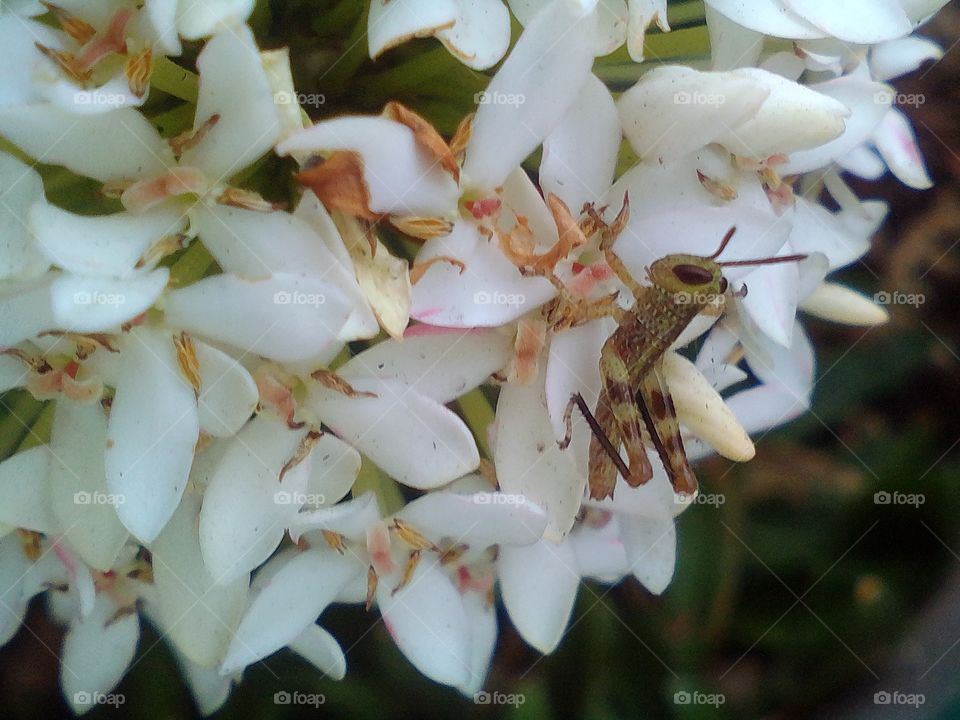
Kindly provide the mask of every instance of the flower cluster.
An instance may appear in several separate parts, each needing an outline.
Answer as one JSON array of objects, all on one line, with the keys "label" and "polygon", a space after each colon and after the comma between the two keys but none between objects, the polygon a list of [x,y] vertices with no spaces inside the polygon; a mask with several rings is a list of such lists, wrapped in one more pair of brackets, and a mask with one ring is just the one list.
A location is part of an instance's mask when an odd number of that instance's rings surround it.
[{"label": "flower cluster", "polygon": [[[619,477],[613,493],[587,493],[593,462],[590,427],[577,416],[567,443],[568,400],[579,393],[593,407],[604,386],[600,356],[619,319],[648,311],[632,303],[651,263],[678,252],[707,258],[734,225],[724,261],[800,255],[797,262],[729,267],[727,291],[677,331],[659,359],[691,461],[714,452],[742,462],[755,454],[751,437],[806,411],[814,385],[814,351],[796,313],[857,325],[881,324],[885,310],[827,275],[860,259],[888,209],[883,201],[858,199],[842,175],[878,178],[887,168],[911,188],[931,185],[910,127],[887,81],[940,54],[937,46],[911,33],[944,2],[832,3],[774,0],[706,3],[712,69],[637,64],[637,82],[616,99],[593,70],[595,58],[626,46],[638,63],[650,23],[668,32],[666,3],[611,0],[372,0],[365,20],[371,59],[414,37],[434,36],[473,70],[501,65],[453,137],[446,139],[419,114],[393,101],[378,115],[341,115],[310,122],[299,106],[286,50],[261,51],[247,25],[253,2],[61,2],[6,4],[0,15],[0,193],[0,392],[21,388],[46,405],[25,443],[0,464],[0,643],[16,634],[30,598],[42,593],[67,629],[61,655],[63,692],[78,714],[119,682],[133,660],[143,619],[155,625],[170,645],[204,714],[218,709],[247,666],[287,646],[332,678],[343,678],[347,661],[335,638],[316,621],[332,602],[375,605],[396,645],[425,676],[471,695],[482,687],[497,637],[496,592],[524,640],[547,654],[566,630],[581,577],[611,583],[632,575],[655,594],[667,588],[675,568],[674,519],[693,499],[677,494],[651,443],[648,482]],[[298,181],[295,203],[267,199],[253,180],[264,157],[291,157]],[[59,206],[38,163],[101,189],[94,209]],[[177,62],[185,41],[200,47],[194,72]],[[156,97],[177,100],[177,109],[158,116],[150,107]],[[396,236],[421,242],[408,265]],[[536,182],[523,166],[540,150]],[[523,27],[511,48],[511,12]]]}]

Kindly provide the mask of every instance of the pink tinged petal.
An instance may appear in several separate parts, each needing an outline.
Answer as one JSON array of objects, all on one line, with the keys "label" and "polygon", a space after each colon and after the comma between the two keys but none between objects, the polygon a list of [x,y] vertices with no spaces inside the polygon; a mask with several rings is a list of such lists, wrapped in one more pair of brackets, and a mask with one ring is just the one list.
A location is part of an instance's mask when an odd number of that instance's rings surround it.
[{"label": "pink tinged petal", "polygon": [[892,172],[901,182],[914,189],[928,189],[934,185],[928,173],[913,130],[906,116],[900,110],[890,109],[874,132],[872,138],[878,150]]},{"label": "pink tinged petal", "polygon": [[244,427],[233,439],[209,482],[200,516],[200,542],[205,563],[218,583],[227,583],[255,568],[270,556],[280,543],[285,529],[303,504],[309,466],[305,461],[288,471],[280,482],[280,473],[284,466],[294,455],[306,431],[291,431],[281,422],[266,416],[259,416]]},{"label": "pink tinged petal", "polygon": [[544,193],[553,193],[560,197],[575,215],[586,202],[597,202],[612,184],[621,137],[617,108],[606,86],[596,76],[590,75],[582,87],[578,98],[555,129],[548,135],[543,144],[543,156],[538,174]]},{"label": "pink tinged petal", "polygon": [[779,153],[784,154],[817,147],[840,136],[845,131],[844,119],[851,113],[842,103],[831,97],[758,68],[740,68],[730,74],[741,77],[747,77],[770,92],[757,113],[738,126],[726,128],[718,134],[717,140],[735,154],[760,160]]},{"label": "pink tinged petal", "polygon": [[828,35],[853,43],[870,44],[888,40],[908,34],[913,30],[913,26],[898,0],[847,0],[841,7],[831,0],[783,0],[784,5],[802,18]]},{"label": "pink tinged petal", "polygon": [[468,683],[472,675],[471,626],[461,595],[435,560],[424,560],[420,562],[408,584],[394,593],[392,584],[381,579],[377,589],[377,602],[386,628],[398,647],[412,664],[425,676],[439,683],[459,687]]},{"label": "pink tinged petal", "polygon": [[927,60],[939,60],[943,55],[943,50],[938,44],[928,39],[917,36],[910,36],[892,40],[876,45],[871,49],[869,62],[872,76],[879,81],[886,81],[916,70]]},{"label": "pink tinged petal", "polygon": [[347,667],[345,655],[336,639],[327,631],[315,624],[311,624],[289,643],[290,649],[313,664],[318,669],[327,676],[335,680],[342,680],[345,676]]},{"label": "pink tinged petal", "polygon": [[712,69],[718,71],[732,70],[738,67],[746,67],[755,65],[760,56],[763,43],[763,34],[737,23],[718,11],[708,2],[705,9],[706,20],[709,33],[712,64]]},{"label": "pink tinged petal", "polygon": [[349,303],[339,290],[319,279],[277,272],[267,280],[251,281],[229,274],[212,276],[184,288],[169,292],[163,303],[167,323],[215,342],[224,342],[241,350],[283,362],[309,358],[321,353],[331,345],[338,342],[337,336],[349,315]]},{"label": "pink tinged petal", "polygon": [[197,130],[216,114],[220,118],[198,144],[184,153],[180,160],[181,164],[199,168],[214,182],[223,180],[245,168],[270,149],[279,138],[280,123],[272,92],[252,33],[245,24],[222,29],[207,43],[196,60],[201,80],[194,125]]},{"label": "pink tinged petal", "polygon": [[635,518],[621,518],[621,532],[631,573],[648,589],[653,593],[659,595],[667,588],[674,572],[676,556],[676,538],[673,520],[658,521]]},{"label": "pink tinged petal", "polygon": [[455,211],[459,190],[453,179],[428,152],[417,144],[412,130],[403,124],[381,117],[360,116],[338,118],[317,123],[312,127],[291,135],[277,145],[277,154],[286,155],[290,153],[347,150],[359,153],[363,157],[364,179],[370,194],[370,209],[375,213],[431,217],[448,215]]},{"label": "pink tinged petal", "polygon": [[290,536],[297,543],[301,533],[319,530],[328,530],[343,535],[352,541],[365,541],[368,528],[379,522],[381,517],[375,494],[368,492],[355,499],[321,509],[299,513],[290,524]]},{"label": "pink tinged petal", "polygon": [[199,496],[187,495],[170,521],[151,546],[156,601],[164,634],[189,661],[207,667],[220,663],[247,603],[249,577],[244,573],[227,582],[219,582],[203,562],[197,528],[200,500]]},{"label": "pink tinged petal", "polygon": [[420,334],[400,341],[387,340],[377,344],[352,358],[337,371],[346,378],[374,377],[397,380],[413,390],[442,404],[451,402],[485,382],[490,375],[505,367],[512,357],[513,343],[510,335],[492,330],[459,330],[451,332]]},{"label": "pink tinged petal", "polygon": [[[740,301],[759,329],[775,342],[785,347],[790,347],[796,311],[800,274],[797,262],[773,264],[756,268],[743,279],[743,284],[747,286],[749,292]],[[783,254],[792,253],[792,248],[784,247]]]},{"label": "pink tinged petal", "polygon": [[138,273],[127,278],[76,276],[64,273],[55,279],[50,286],[50,299],[52,306],[54,324],[52,328],[82,333],[87,332],[114,331],[123,323],[133,319],[151,307],[161,294],[166,286],[169,276],[169,269],[159,268],[153,271]]},{"label": "pink tinged petal", "polygon": [[534,543],[541,537],[546,526],[546,516],[541,509],[521,496],[490,492],[477,492],[469,495],[450,492],[435,492],[424,495],[405,506],[396,516],[432,539],[448,538],[480,549],[497,544],[524,545]]},{"label": "pink tinged petal", "polygon": [[309,456],[311,462],[308,483],[308,496],[314,496],[307,503],[317,506],[332,506],[344,497],[352,488],[360,471],[361,457],[355,449],[335,436],[331,433],[325,433],[314,445]]},{"label": "pink tinged petal", "polygon": [[490,191],[503,183],[509,173],[523,161],[549,134],[576,100],[580,89],[590,73],[596,41],[596,2],[556,0],[536,14],[487,88],[474,120],[472,138],[467,148],[463,171],[468,185],[482,191]]},{"label": "pink tinged petal", "polygon": [[[11,533],[0,539],[0,646],[5,645],[17,632],[23,619],[29,599],[23,594],[23,581],[32,564],[24,554],[21,541],[16,534]],[[0,465],[0,473],[2,473],[2,465]]]},{"label": "pink tinged petal", "polygon": [[231,642],[219,671],[223,675],[233,673],[297,640],[335,598],[342,588],[363,568],[354,558],[342,556],[336,553],[309,550],[305,552],[285,553],[270,563],[276,566],[264,569],[271,574],[269,579],[252,598]]},{"label": "pink tinged petal", "polygon": [[44,253],[50,262],[69,272],[81,275],[126,276],[132,274],[138,261],[152,244],[166,237],[182,232],[187,222],[176,205],[164,205],[136,215],[126,212],[102,216],[79,216],[45,203],[37,203],[32,207],[29,218],[36,237],[38,249]]},{"label": "pink tinged petal", "polygon": [[49,468],[51,461],[49,449],[44,446],[39,446],[29,450],[17,453],[0,463],[0,522],[16,527],[20,527],[43,533],[56,533],[61,525],[51,509],[51,488],[49,474]]},{"label": "pink tinged petal", "polygon": [[128,537],[128,532],[119,519],[116,509],[118,498],[109,493],[106,480],[104,452],[107,435],[107,419],[99,403],[80,404],[67,398],[59,398],[56,405],[50,441],[51,458],[50,467],[50,479],[52,490],[52,509],[63,529],[61,537],[72,546],[83,561],[95,569],[105,572],[112,567]]},{"label": "pink tinged petal", "polygon": [[479,456],[473,435],[460,418],[443,405],[393,380],[364,379],[351,382],[356,390],[377,393],[377,398],[348,398],[338,392],[321,387],[310,388],[309,404],[332,430],[400,483],[420,489],[431,489],[445,484],[477,468]]},{"label": "pink tinged petal", "polygon": [[471,637],[470,650],[470,679],[458,688],[466,695],[471,696],[482,688],[489,669],[495,648],[498,632],[497,618],[495,608],[487,606],[485,597],[481,593],[469,592],[462,596],[464,609],[467,614]]},{"label": "pink tinged petal", "polygon": [[542,539],[533,545],[518,547],[502,547],[498,563],[498,572],[503,600],[510,618],[517,630],[526,642],[541,653],[548,654],[557,647],[569,622],[580,581],[575,555],[569,542],[557,544]]},{"label": "pink tinged petal", "polygon": [[110,692],[120,681],[134,657],[140,629],[137,612],[114,617],[118,609],[106,594],[98,595],[93,611],[86,617],[73,622],[65,637],[60,656],[61,662],[60,684],[65,698],[75,713],[81,714],[91,709],[96,697]]},{"label": "pink tinged petal", "polygon": [[199,362],[200,392],[198,399],[198,408],[200,427],[203,432],[216,437],[228,437],[236,433],[247,421],[255,411],[259,398],[256,384],[249,372],[233,358],[217,349],[201,342],[194,342],[196,353]]},{"label": "pink tinged petal", "polygon": [[[503,232],[512,231],[516,225],[518,215],[527,219],[529,228],[533,233],[538,252],[546,252],[560,239],[556,224],[540,190],[523,168],[518,166],[507,177],[502,186],[502,209],[496,225]],[[570,207],[575,214],[580,208]]]},{"label": "pink tinged petal", "polygon": [[665,161],[683,156],[715,141],[726,128],[736,128],[757,114],[770,93],[770,88],[751,77],[729,73],[714,73],[702,72],[679,66],[663,66],[646,73],[640,81],[622,95],[618,102],[618,109],[626,138],[641,158],[653,161]]},{"label": "pink tinged petal", "polygon": [[90,177],[104,182],[163,174],[173,162],[172,154],[167,144],[143,115],[133,108],[123,108],[95,115],[76,115],[51,105],[37,105],[0,111],[0,133],[23,151],[42,162],[63,165],[77,174]]},{"label": "pink tinged petal", "polygon": [[[254,4],[253,0],[205,0],[198,3],[177,2],[177,27],[180,35],[189,40],[195,40],[209,36],[224,26],[230,27],[223,32],[239,33],[238,27],[247,29],[243,24],[252,12]],[[254,45],[253,52],[257,51]]]},{"label": "pink tinged petal", "polygon": [[549,522],[546,532],[548,537],[559,538],[569,531],[579,510],[586,483],[586,475],[578,470],[571,451],[560,451],[547,409],[542,376],[536,382],[523,386],[507,385],[502,388],[497,407],[496,443],[493,450],[501,491],[523,496],[546,511]]},{"label": "pink tinged petal", "polygon": [[707,5],[736,23],[761,33],[778,37],[797,39],[807,39],[824,37],[825,33],[798,15],[787,7],[785,0],[751,0],[747,3],[743,0],[706,0]]},{"label": "pink tinged petal", "polygon": [[175,511],[187,482],[199,433],[197,407],[193,390],[181,373],[170,333],[145,327],[137,327],[127,335],[122,346],[122,359],[108,425],[106,456],[107,485],[111,493],[124,499],[115,507],[125,527],[142,542],[150,542],[155,538]]},{"label": "pink tinged petal", "polygon": [[555,290],[545,278],[523,276],[495,245],[481,236],[473,225],[459,220],[450,235],[428,241],[418,255],[417,262],[424,262],[436,256],[454,257],[467,266],[462,275],[456,266],[446,262],[434,263],[413,287],[411,317],[430,324],[451,327],[494,327],[511,322],[540,306],[554,296]]},{"label": "pink tinged petal", "polygon": [[36,232],[29,222],[29,210],[35,202],[44,203],[42,180],[36,171],[11,155],[0,153],[0,228],[0,279],[36,276],[46,271],[49,263],[36,246],[31,231]]},{"label": "pink tinged petal", "polygon": [[467,66],[477,70],[484,70],[496,64],[507,51],[510,41],[510,15],[502,0],[457,0],[457,14],[452,27],[439,30],[435,35],[447,48],[453,54]]},{"label": "pink tinged petal", "polygon": [[404,0],[404,2],[392,2],[388,0],[372,0],[370,7],[367,34],[369,56],[375,60],[384,52],[413,38],[433,36],[440,29],[452,26],[458,18],[459,9],[457,0]]},{"label": "pink tinged petal", "polygon": [[839,137],[816,148],[794,152],[786,163],[777,168],[782,175],[798,174],[824,167],[846,155],[855,147],[868,140],[889,110],[894,96],[891,88],[887,85],[851,75],[810,86],[810,89],[838,100],[851,110],[851,115],[846,119],[844,132]]}]

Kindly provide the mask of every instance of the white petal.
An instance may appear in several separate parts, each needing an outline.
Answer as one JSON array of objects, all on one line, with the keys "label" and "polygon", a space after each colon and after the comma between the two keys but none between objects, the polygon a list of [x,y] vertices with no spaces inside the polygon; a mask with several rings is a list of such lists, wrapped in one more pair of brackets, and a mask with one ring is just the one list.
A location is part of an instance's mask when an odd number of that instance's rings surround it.
[{"label": "white petal", "polygon": [[661,31],[666,32],[670,30],[667,18],[667,0],[628,0],[629,14],[629,26],[627,36],[627,44],[630,57],[636,62],[641,62],[644,56],[643,49],[645,31],[655,19]]},{"label": "white petal", "polygon": [[869,248],[869,234],[852,233],[843,221],[844,216],[850,214],[854,211],[842,211],[838,214],[831,213],[821,205],[810,201],[802,197],[798,197],[790,240],[791,247],[797,252],[806,253],[820,252],[826,255],[831,268],[842,267],[854,261],[866,253]]},{"label": "white petal", "polygon": [[571,396],[578,392],[585,398],[595,398],[599,396],[601,385],[599,363],[602,346],[615,328],[613,322],[600,320],[588,323],[554,335],[550,344],[545,377],[545,392],[550,419],[556,439],[562,439],[566,432],[564,414]]},{"label": "white petal", "polygon": [[455,211],[459,189],[452,178],[427,151],[417,144],[412,130],[403,124],[381,117],[358,116],[338,118],[317,123],[312,127],[291,135],[277,145],[277,154],[286,155],[295,152],[349,150],[359,153],[363,157],[364,180],[369,192],[370,210],[376,213],[429,217],[445,216]]},{"label": "white petal", "polygon": [[326,675],[335,680],[342,680],[346,673],[346,658],[339,644],[331,634],[316,624],[311,624],[293,640],[289,643],[289,647],[295,652],[305,658]]},{"label": "white petal", "polygon": [[49,264],[38,250],[31,235],[31,228],[28,217],[31,205],[44,199],[42,181],[37,171],[10,155],[0,152],[0,238],[0,279],[34,276],[44,272]]},{"label": "white petal", "polygon": [[787,349],[769,342],[764,348],[766,357],[761,356],[747,348],[747,361],[754,373],[766,384],[786,391],[799,401],[808,402],[813,385],[814,369],[814,354],[809,339],[798,322],[794,332],[794,341],[791,348]]},{"label": "white petal", "polygon": [[307,512],[302,512],[296,516],[291,525],[290,534],[294,542],[298,541],[301,533],[316,530],[330,530],[356,541],[365,540],[367,528],[380,521],[381,517],[375,495],[370,491],[355,499],[343,502],[333,506]]},{"label": "white petal", "polygon": [[411,487],[429,489],[445,484],[475,469],[479,463],[479,454],[472,434],[460,418],[441,404],[408,388],[397,381],[364,378],[351,383],[356,390],[378,393],[375,398],[348,398],[338,392],[314,385],[311,389],[308,402],[317,414],[340,437],[351,444],[396,480]]},{"label": "white petal", "polygon": [[706,0],[706,4],[727,17],[734,22],[750,29],[772,36],[799,39],[824,37],[824,33],[786,7],[784,0],[751,0],[747,3],[742,0]]},{"label": "white petal", "polygon": [[545,278],[523,276],[495,245],[481,236],[472,224],[462,221],[456,223],[452,234],[426,242],[418,255],[418,263],[440,256],[452,257],[464,263],[465,269],[461,275],[457,266],[441,261],[431,266],[413,288],[411,317],[427,323],[449,327],[493,327],[510,322],[536,308],[554,296],[555,290]]},{"label": "white petal", "polygon": [[151,307],[163,291],[169,278],[169,269],[159,268],[153,271],[138,273],[127,278],[116,278],[89,276],[76,276],[63,273],[52,282],[50,292],[54,324],[53,328],[82,333],[115,330],[123,323],[136,317]]},{"label": "white petal", "polygon": [[597,202],[612,183],[621,137],[618,112],[609,91],[597,77],[590,75],[582,87],[578,98],[555,129],[548,135],[543,144],[543,155],[539,172],[540,183],[545,193],[553,193],[560,197],[576,216],[585,202]]},{"label": "white petal", "polygon": [[478,492],[470,495],[441,491],[424,495],[405,506],[397,516],[427,536],[433,538],[451,538],[456,543],[463,542],[480,549],[496,544],[523,545],[533,543],[541,537],[546,526],[546,517],[543,511],[521,496],[512,496],[504,493]]},{"label": "white petal", "polygon": [[45,203],[38,203],[31,208],[30,223],[36,235],[37,246],[52,263],[67,271],[81,275],[123,276],[132,273],[137,262],[152,244],[167,236],[181,233],[187,223],[177,205],[165,204],[142,213],[123,212],[102,216],[80,216]]},{"label": "white petal", "polygon": [[676,539],[673,521],[660,522],[638,518],[622,518],[621,530],[630,570],[639,581],[652,592],[659,595],[665,590],[673,576],[676,556]]},{"label": "white petal", "polygon": [[462,596],[464,608],[468,616],[471,633],[471,651],[470,656],[471,676],[467,684],[458,688],[466,695],[472,695],[481,689],[489,669],[496,644],[498,628],[495,608],[487,606],[485,598],[478,592],[468,592]]},{"label": "white petal", "polygon": [[446,46],[448,50],[469,67],[478,70],[484,70],[496,64],[503,56],[509,47],[510,39],[510,15],[502,0],[457,0],[457,13],[453,27],[437,30],[436,37]]},{"label": "white petal", "polygon": [[99,403],[82,404],[63,397],[57,400],[50,441],[51,458],[50,477],[52,492],[52,508],[62,528],[62,535],[76,551],[83,561],[95,569],[105,572],[110,570],[128,537],[127,530],[119,520],[116,510],[117,497],[110,495],[107,487],[105,469],[105,455],[107,432],[107,419]]},{"label": "white petal", "polygon": [[392,2],[388,0],[372,0],[370,7],[367,34],[369,56],[375,60],[385,51],[416,37],[426,37],[432,35],[440,29],[452,26],[458,15],[458,4],[453,0],[405,0],[401,2]]},{"label": "white petal", "polygon": [[846,0],[841,7],[831,0],[783,0],[785,6],[807,21],[827,34],[848,42],[864,44],[870,44],[906,35],[913,31],[913,26],[898,0]]},{"label": "white petal", "polygon": [[[574,552],[578,569],[583,576],[614,582],[629,571],[625,546],[620,536],[620,521],[618,516],[613,515],[608,523],[600,529],[595,529],[579,524],[571,533],[568,540]],[[616,492],[619,498],[620,491],[618,488]]]},{"label": "white petal", "polygon": [[231,678],[223,678],[215,668],[201,666],[178,654],[178,659],[181,671],[189,687],[195,702],[202,715],[206,717],[213,714],[225,703],[229,696],[232,684]]},{"label": "white petal", "polygon": [[51,105],[38,105],[0,111],[0,134],[40,162],[63,165],[78,174],[106,182],[162,174],[174,163],[168,145],[140,112],[131,108],[123,108],[95,115],[75,115]]},{"label": "white petal", "polygon": [[546,409],[542,375],[537,381],[528,385],[507,385],[502,388],[497,407],[496,436],[494,455],[501,489],[504,493],[522,495],[545,510],[549,519],[548,537],[561,537],[569,531],[579,510],[586,483],[586,476],[577,469],[571,451],[562,451],[558,448],[553,427]]},{"label": "white petal", "polygon": [[502,184],[508,174],[526,158],[549,134],[576,100],[582,85],[590,73],[596,41],[596,14],[591,11],[596,4],[595,0],[591,3],[571,2],[553,2],[534,17],[485,91],[474,120],[472,137],[467,149],[463,169],[466,185],[482,191],[489,191]]},{"label": "white petal", "polygon": [[[743,283],[748,289],[747,296],[739,300],[759,329],[776,342],[786,347],[791,344],[793,327],[796,311],[800,275],[797,261],[757,267],[743,279]],[[792,252],[793,248],[785,247],[782,252],[786,254]]]},{"label": "white petal", "polygon": [[928,189],[933,186],[933,182],[929,176],[913,130],[906,116],[900,110],[890,109],[874,132],[873,139],[881,155],[895,176],[902,182],[912,188],[919,189]]},{"label": "white petal", "polygon": [[238,431],[248,420],[256,408],[259,398],[257,386],[249,372],[230,356],[204,343],[194,342],[199,367],[200,391],[198,398],[198,407],[200,427],[205,433],[218,437],[229,437]]},{"label": "white petal", "polygon": [[258,659],[263,658],[297,639],[333,600],[344,585],[363,569],[355,560],[335,553],[310,550],[280,556],[274,561],[279,567],[273,570],[268,583],[254,596],[236,631],[220,670],[223,675],[240,670]]},{"label": "white petal", "polygon": [[924,62],[928,60],[939,60],[943,54],[942,48],[934,42],[925,38],[917,36],[910,36],[878,44],[872,48],[870,54],[870,65],[873,77],[880,81],[886,81],[914,71]]},{"label": "white petal", "polygon": [[866,296],[842,285],[831,283],[822,283],[813,293],[803,300],[801,307],[805,311],[823,319],[859,326],[873,326],[882,324],[889,320],[889,313]]},{"label": "white petal", "polygon": [[735,22],[716,10],[711,4],[707,3],[705,9],[706,20],[709,33],[712,65],[712,70],[723,71],[754,65],[759,58],[762,50],[763,34]]},{"label": "white petal", "polygon": [[267,416],[258,416],[234,437],[209,482],[200,516],[200,541],[206,565],[218,582],[225,583],[252,570],[269,557],[280,543],[285,529],[303,503],[308,467],[303,462],[285,474],[281,483],[279,476],[283,466],[293,457],[306,430],[292,431],[283,423]]},{"label": "white petal", "polygon": [[[206,45],[196,60],[200,76],[200,87],[194,124],[195,129],[203,125],[215,114],[220,118],[196,146],[183,153],[180,163],[202,169],[212,182],[221,181],[247,167],[272,147],[279,137],[281,123],[252,32],[244,24],[218,32]],[[252,2],[242,3],[252,7]]]},{"label": "white petal", "polygon": [[116,510],[126,528],[141,541],[150,542],[155,538],[174,512],[186,485],[199,432],[196,401],[193,391],[180,372],[171,335],[145,326],[133,329],[123,340],[121,365],[108,425],[106,460],[107,485],[111,493],[123,497]]},{"label": "white petal", "polygon": [[230,642],[247,602],[249,577],[243,574],[228,582],[220,582],[204,564],[197,530],[200,496],[188,495],[164,529],[151,545],[154,579],[163,632],[185,657],[195,663],[208,667],[220,662]]},{"label": "white petal", "polygon": [[522,547],[502,547],[498,563],[498,571],[503,600],[511,620],[523,639],[541,653],[548,654],[557,647],[565,631],[571,615],[580,579],[573,550],[569,543],[556,544],[545,539],[534,544]]},{"label": "white petal", "polygon": [[85,618],[76,620],[66,634],[61,652],[61,667],[60,680],[63,693],[74,712],[80,714],[92,708],[94,702],[107,702],[101,696],[111,691],[119,682],[134,656],[139,635],[139,618],[136,611],[114,619],[117,608],[106,594],[100,594],[97,599],[93,612]]},{"label": "white petal", "polygon": [[25,556],[19,536],[11,533],[0,539],[0,646],[5,645],[18,631],[26,610],[29,598],[25,597],[23,591],[23,581],[31,566],[31,562]]},{"label": "white petal", "polygon": [[51,508],[51,490],[49,474],[50,456],[49,450],[43,446],[38,446],[29,450],[17,453],[0,463],[0,522],[10,525],[44,533],[53,533],[58,531],[60,525]]},{"label": "white petal", "polygon": [[222,25],[237,28],[247,19],[252,11],[254,4],[254,0],[203,0],[203,2],[187,3],[181,2],[177,3],[177,27],[180,35],[189,40],[194,40],[211,35]]},{"label": "white petal", "polygon": [[506,366],[512,355],[512,338],[505,333],[487,330],[454,330],[415,326],[419,331],[409,332],[403,341],[385,340],[351,358],[338,372],[345,378],[376,377],[384,379],[395,379],[419,393],[443,404],[449,403],[483,383],[492,374]]},{"label": "white petal", "polygon": [[420,672],[437,682],[458,687],[469,681],[472,669],[471,644],[471,630],[462,597],[435,560],[431,559],[420,562],[408,584],[394,593],[385,580],[378,583],[377,600],[385,627],[401,651]]},{"label": "white petal", "polygon": [[58,277],[57,273],[48,273],[42,276],[14,284],[8,284],[0,290],[0,310],[0,347],[11,347],[44,331],[55,327],[52,299],[51,286]]},{"label": "white petal", "polygon": [[224,342],[250,353],[261,355],[280,361],[291,361],[309,358],[322,352],[330,345],[335,343],[349,313],[349,303],[340,291],[322,280],[278,272],[266,280],[249,281],[230,274],[212,276],[184,288],[171,291],[166,297],[164,306],[166,321],[171,325],[214,341]]},{"label": "white petal", "polygon": [[310,453],[310,475],[308,481],[308,496],[315,496],[316,500],[313,504],[319,506],[324,505],[331,506],[343,498],[353,487],[361,467],[361,457],[354,448],[330,433],[325,433],[315,444]]}]

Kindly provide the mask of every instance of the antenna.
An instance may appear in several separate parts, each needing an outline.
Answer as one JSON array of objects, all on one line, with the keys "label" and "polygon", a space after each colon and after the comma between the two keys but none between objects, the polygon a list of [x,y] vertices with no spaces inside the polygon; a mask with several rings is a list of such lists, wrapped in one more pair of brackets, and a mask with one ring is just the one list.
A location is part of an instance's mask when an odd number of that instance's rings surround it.
[{"label": "antenna", "polygon": [[736,226],[732,226],[727,232],[723,238],[719,247],[713,254],[707,257],[707,259],[712,260],[717,259],[727,246],[735,233],[737,229]]},{"label": "antenna", "polygon": [[[717,264],[722,267],[752,266],[801,261],[806,259],[809,256],[805,254],[797,254],[793,255],[756,259],[719,262]],[[732,226],[727,232],[722,240],[718,249],[711,255],[706,258],[709,260],[716,260],[726,248],[736,231],[736,226]]]}]

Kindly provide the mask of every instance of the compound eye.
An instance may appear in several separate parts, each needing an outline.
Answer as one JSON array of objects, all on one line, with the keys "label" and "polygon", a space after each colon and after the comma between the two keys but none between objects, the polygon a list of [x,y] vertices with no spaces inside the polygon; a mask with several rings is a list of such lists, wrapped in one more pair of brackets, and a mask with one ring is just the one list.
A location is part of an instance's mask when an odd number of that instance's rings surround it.
[{"label": "compound eye", "polygon": [[705,268],[696,265],[684,264],[680,264],[673,267],[672,271],[676,278],[686,285],[704,285],[712,282],[714,278],[712,272]]},{"label": "compound eye", "polygon": [[721,277],[719,283],[719,289],[721,294],[726,292],[728,287],[728,282],[725,277]]}]

